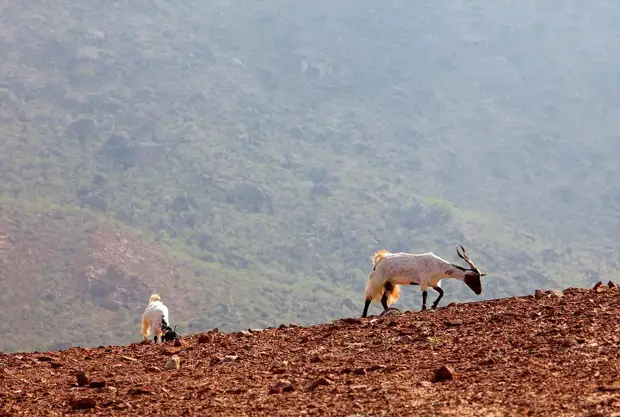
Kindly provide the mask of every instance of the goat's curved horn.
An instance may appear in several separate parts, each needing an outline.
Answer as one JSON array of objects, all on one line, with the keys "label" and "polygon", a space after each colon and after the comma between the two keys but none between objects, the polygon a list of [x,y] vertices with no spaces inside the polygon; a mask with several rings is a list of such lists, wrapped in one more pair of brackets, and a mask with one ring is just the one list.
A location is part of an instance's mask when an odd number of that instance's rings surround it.
[{"label": "goat's curved horn", "polygon": [[[471,260],[467,255],[465,249],[462,245],[457,246],[457,253],[463,260],[467,262],[471,269],[475,270],[476,271],[478,270],[474,263]],[[459,251],[459,247],[460,247],[461,251]]]}]

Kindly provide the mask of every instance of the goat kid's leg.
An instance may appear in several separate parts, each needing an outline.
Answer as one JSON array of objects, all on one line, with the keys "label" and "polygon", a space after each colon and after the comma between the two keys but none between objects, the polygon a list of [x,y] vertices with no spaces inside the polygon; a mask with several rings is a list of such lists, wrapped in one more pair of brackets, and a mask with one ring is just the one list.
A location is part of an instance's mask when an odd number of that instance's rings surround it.
[{"label": "goat kid's leg", "polygon": [[363,311],[362,318],[366,318],[367,316],[368,309],[371,302],[371,299],[367,299],[365,302],[364,310]]},{"label": "goat kid's leg", "polygon": [[158,344],[157,343],[158,336],[156,334],[154,337],[154,344]]},{"label": "goat kid's leg", "polygon": [[423,302],[422,305],[422,309],[420,310],[426,310],[427,307],[426,306],[427,296],[428,294],[426,290],[425,289],[422,293],[422,298]]},{"label": "goat kid's leg", "polygon": [[440,301],[444,294],[444,292],[442,288],[438,286],[432,288],[439,293],[439,295],[432,305],[432,309],[435,309]]}]

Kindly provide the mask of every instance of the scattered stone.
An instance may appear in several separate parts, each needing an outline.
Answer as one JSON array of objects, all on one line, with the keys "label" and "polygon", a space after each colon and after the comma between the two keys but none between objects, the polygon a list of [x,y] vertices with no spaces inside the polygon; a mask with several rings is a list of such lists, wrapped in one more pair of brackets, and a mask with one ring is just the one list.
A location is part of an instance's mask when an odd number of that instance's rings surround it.
[{"label": "scattered stone", "polygon": [[235,355],[227,355],[222,358],[218,359],[216,363],[220,364],[223,363],[232,362],[237,360],[238,358],[239,360],[239,356]]},{"label": "scattered stone", "polygon": [[361,319],[359,318],[344,318],[338,321],[344,324],[351,324],[351,325],[355,324],[359,324],[361,323]]},{"label": "scattered stone", "polygon": [[174,346],[177,347],[182,347],[184,343],[182,339],[175,339],[174,342]]},{"label": "scattered stone", "polygon": [[59,362],[54,361],[50,362],[50,365],[52,369],[56,369],[62,367],[62,364]]},{"label": "scattered stone", "polygon": [[324,377],[320,377],[306,385],[306,390],[313,390],[320,386],[327,386],[332,384],[334,383],[330,380]]},{"label": "scattered stone", "polygon": [[564,294],[560,291],[552,291],[550,295],[549,293],[550,298],[552,296],[559,298],[565,297],[564,296]]},{"label": "scattered stone", "polygon": [[429,381],[420,381],[420,383],[419,384],[424,387],[428,387],[432,386],[432,383]]},{"label": "scattered stone", "polygon": [[390,309],[382,311],[379,315],[379,317],[383,317],[393,315],[397,315],[402,314],[399,309],[394,308],[390,308]]},{"label": "scattered stone", "polygon": [[615,285],[611,280],[608,283],[608,287],[611,288],[612,288],[616,287],[616,283]]},{"label": "scattered stone", "polygon": [[126,356],[121,356],[121,358],[127,361],[133,362],[137,362],[137,359],[132,357]]},{"label": "scattered stone", "polygon": [[575,339],[568,337],[563,340],[562,339],[561,345],[564,347],[571,347],[576,345],[577,343],[577,341]]},{"label": "scattered stone", "polygon": [[36,359],[41,362],[51,362],[55,359],[49,356],[40,356]]},{"label": "scattered stone", "polygon": [[177,369],[181,368],[180,367],[180,358],[176,355],[174,355],[166,362],[165,367],[166,370]]},{"label": "scattered stone", "polygon": [[207,334],[203,334],[205,333],[201,334],[200,334],[197,341],[200,344],[208,343],[211,341],[211,337]]},{"label": "scattered stone", "polygon": [[454,379],[456,375],[454,370],[449,366],[444,365],[436,371],[432,382],[438,382],[448,380],[452,380]]},{"label": "scattered stone", "polygon": [[150,366],[146,368],[147,373],[148,372],[152,372],[154,373],[159,372],[162,370],[158,367],[154,366]]},{"label": "scattered stone", "polygon": [[282,324],[277,328],[282,329],[286,329],[288,326],[284,324]]},{"label": "scattered stone", "polygon": [[140,345],[149,345],[153,343],[149,340],[143,339],[145,340],[143,340],[139,343],[137,344]]},{"label": "scattered stone", "polygon": [[463,325],[463,321],[461,320],[457,319],[455,320],[448,320],[444,321],[444,325],[448,327],[454,327]]},{"label": "scattered stone", "polygon": [[89,386],[91,388],[102,388],[106,386],[106,382],[103,380],[93,380],[95,381],[90,381]]},{"label": "scattered stone", "polygon": [[72,401],[71,406],[73,409],[77,409],[82,410],[95,408],[96,404],[95,400],[91,398],[83,398]]},{"label": "scattered stone", "polygon": [[598,389],[600,391],[607,392],[611,392],[620,391],[620,379],[619,381],[612,382],[614,383],[599,386]]},{"label": "scattered stone", "polygon": [[284,392],[291,392],[295,390],[293,385],[292,384],[289,380],[281,379],[280,379],[269,390],[269,394],[274,394]]},{"label": "scattered stone", "polygon": [[457,303],[453,302],[450,303],[445,307],[446,309],[456,307],[457,305]]},{"label": "scattered stone", "polygon": [[353,374],[358,375],[366,375],[367,373],[366,369],[362,367],[361,368],[357,368],[352,371]]},{"label": "scattered stone", "polygon": [[131,388],[128,392],[128,394],[133,396],[138,395],[149,395],[153,393],[152,391],[141,387],[136,387],[138,388]]},{"label": "scattered stone", "polygon": [[596,283],[593,288],[595,290],[602,286],[604,284],[600,281]]},{"label": "scattered stone", "polygon": [[311,363],[317,363],[322,361],[321,357],[317,355],[313,356],[309,359],[310,364]]},{"label": "scattered stone", "polygon": [[542,290],[538,289],[536,290],[535,291],[535,298],[541,298],[545,296],[545,294]]},{"label": "scattered stone", "polygon": [[84,386],[89,384],[89,379],[85,373],[84,372],[80,372],[77,376],[77,382],[78,386]]}]

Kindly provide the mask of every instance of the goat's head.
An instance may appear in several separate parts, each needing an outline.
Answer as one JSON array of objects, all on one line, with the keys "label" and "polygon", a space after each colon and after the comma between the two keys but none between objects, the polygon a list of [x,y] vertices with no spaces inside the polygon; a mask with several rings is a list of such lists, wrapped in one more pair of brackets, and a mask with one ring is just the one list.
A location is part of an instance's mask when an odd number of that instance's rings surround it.
[{"label": "goat's head", "polygon": [[177,324],[176,326],[175,324],[174,329],[167,326],[164,336],[165,341],[172,341],[179,338],[180,336],[176,331]]},{"label": "goat's head", "polygon": [[458,256],[464,260],[470,267],[470,269],[463,268],[463,280],[466,284],[475,294],[480,295],[482,292],[482,287],[481,283],[480,278],[486,275],[486,273],[481,273],[479,269],[475,265],[467,255],[465,250],[463,246],[459,245],[456,249]]}]

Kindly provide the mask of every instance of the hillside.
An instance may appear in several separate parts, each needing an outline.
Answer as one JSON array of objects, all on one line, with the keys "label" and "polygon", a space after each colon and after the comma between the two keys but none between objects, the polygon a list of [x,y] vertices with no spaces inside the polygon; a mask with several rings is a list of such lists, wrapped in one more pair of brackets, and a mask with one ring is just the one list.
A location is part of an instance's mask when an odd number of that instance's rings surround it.
[{"label": "hillside", "polygon": [[[276,323],[256,313],[254,309],[271,310],[275,315],[286,317],[288,312],[272,300],[259,295],[262,287],[235,275],[234,270],[195,261],[186,256],[163,249],[148,237],[118,223],[109,221],[88,211],[51,204],[23,205],[11,200],[3,200],[0,210],[0,291],[0,321],[7,336],[0,341],[0,351],[59,349],[75,346],[92,346],[141,341],[139,318],[153,292],[160,293],[171,310],[171,318],[183,333],[211,327],[229,328],[272,325]],[[236,280],[234,286],[221,286],[221,273]],[[303,317],[305,312],[299,311],[297,317]]]},{"label": "hillside", "polygon": [[[431,251],[456,262],[455,245],[462,243],[476,264],[488,274],[482,299],[531,293],[535,288],[555,289],[612,279],[619,266],[620,159],[617,78],[620,7],[607,1],[591,5],[570,0],[553,7],[529,1],[451,3],[348,0],[338,2],[266,0],[249,4],[226,0],[30,1],[0,3],[0,196],[26,208],[51,204],[107,224],[104,247],[116,247],[115,233],[126,229],[140,237],[133,253],[147,262],[151,252],[160,254],[155,267],[134,265],[140,283],[130,289],[117,318],[118,330],[100,338],[67,339],[53,321],[46,324],[58,337],[35,331],[19,342],[5,342],[3,349],[30,349],[58,345],[129,341],[146,292],[161,287],[186,330],[210,326],[233,330],[288,321],[309,324],[360,314],[362,293],[370,268],[369,256],[377,249],[414,252]],[[96,325],[78,322],[92,301],[74,304],[82,295],[73,272],[89,261],[87,256],[54,251],[41,258],[28,258],[29,251],[84,234],[81,224],[68,221],[55,228],[39,222],[10,234],[23,245],[11,256],[35,262],[24,270],[3,265],[0,283],[27,310],[3,310],[0,332],[14,334],[23,327],[39,328],[49,310],[66,312],[66,326],[95,334]],[[474,299],[465,287],[447,281],[445,303]],[[193,267],[178,276],[179,291],[164,282],[180,259]],[[402,308],[420,308],[416,290],[402,296]],[[16,286],[17,280],[38,284],[37,291]],[[101,285],[115,285],[112,277]]]},{"label": "hillside", "polygon": [[[347,319],[309,327],[291,326],[226,334],[214,331],[185,338],[180,346],[140,344],[49,352],[0,355],[0,393],[5,411],[11,415],[65,415],[78,406],[90,410],[77,412],[92,415],[204,415],[238,416],[245,415],[295,416],[300,415],[351,416],[404,415],[481,416],[519,415],[540,416],[617,416],[620,411],[620,325],[617,319],[620,290],[603,285],[595,289],[570,288],[562,292],[541,292],[523,297],[453,305],[440,310],[356,319]],[[436,371],[444,366],[451,368],[452,379],[434,380]],[[173,354],[180,358],[179,369],[164,369]],[[89,379],[78,386],[77,375],[81,372]]]}]

